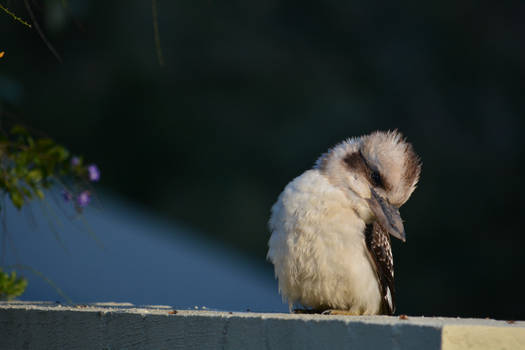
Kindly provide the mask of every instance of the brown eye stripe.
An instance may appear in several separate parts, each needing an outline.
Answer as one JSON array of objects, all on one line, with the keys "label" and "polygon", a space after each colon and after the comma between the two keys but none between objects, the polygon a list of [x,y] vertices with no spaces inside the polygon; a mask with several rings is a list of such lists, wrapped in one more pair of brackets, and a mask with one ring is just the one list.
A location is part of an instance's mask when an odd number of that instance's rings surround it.
[{"label": "brown eye stripe", "polygon": [[373,186],[385,189],[391,186],[388,186],[381,175],[378,171],[371,168],[362,153],[359,151],[347,155],[343,160],[348,168],[365,176]]},{"label": "brown eye stripe", "polygon": [[347,167],[352,170],[363,175],[368,178],[369,178],[369,176],[370,170],[360,152],[355,152],[347,155],[343,160]]}]

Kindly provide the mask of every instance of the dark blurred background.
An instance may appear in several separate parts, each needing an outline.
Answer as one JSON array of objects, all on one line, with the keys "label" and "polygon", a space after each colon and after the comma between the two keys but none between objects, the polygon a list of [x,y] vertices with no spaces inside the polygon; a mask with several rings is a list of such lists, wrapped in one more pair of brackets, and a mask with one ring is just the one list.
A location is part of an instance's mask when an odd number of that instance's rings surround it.
[{"label": "dark blurred background", "polygon": [[[0,51],[6,51],[0,62],[0,90],[2,108],[101,166],[103,177],[100,189],[108,190],[170,218],[196,228],[218,241],[229,245],[273,273],[265,258],[268,236],[267,223],[270,207],[286,184],[313,164],[318,156],[340,140],[380,129],[398,129],[412,142],[424,165],[418,190],[401,210],[408,236],[407,244],[394,243],[399,313],[430,316],[437,315],[525,319],[523,234],[524,190],[521,184],[524,173],[523,150],[525,58],[525,2],[505,1],[491,3],[442,1],[390,3],[371,1],[328,1],[316,3],[285,1],[234,2],[200,1],[159,1],[158,18],[164,66],[160,66],[156,55],[151,1],[28,1],[41,27],[64,61],[60,64],[34,29],[29,29],[0,11]],[[7,6],[21,18],[31,21],[22,1],[7,1]]]}]

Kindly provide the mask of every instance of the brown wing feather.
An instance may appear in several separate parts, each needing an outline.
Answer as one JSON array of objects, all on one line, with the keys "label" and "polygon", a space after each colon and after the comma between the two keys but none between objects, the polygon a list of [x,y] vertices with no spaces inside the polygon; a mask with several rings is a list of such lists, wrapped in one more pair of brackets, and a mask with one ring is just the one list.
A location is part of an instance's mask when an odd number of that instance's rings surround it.
[{"label": "brown wing feather", "polygon": [[[389,234],[381,227],[379,223],[375,222],[366,226],[365,235],[366,245],[375,264],[377,274],[383,300],[382,301],[381,313],[386,314],[393,314],[395,310],[395,300],[394,277],[393,259]],[[389,301],[388,294],[390,294],[390,299]]]}]

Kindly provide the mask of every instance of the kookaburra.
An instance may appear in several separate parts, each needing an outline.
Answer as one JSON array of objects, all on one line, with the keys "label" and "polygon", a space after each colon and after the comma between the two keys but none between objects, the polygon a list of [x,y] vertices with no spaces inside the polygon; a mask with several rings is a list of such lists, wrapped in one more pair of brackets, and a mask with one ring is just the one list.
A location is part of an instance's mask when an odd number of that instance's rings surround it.
[{"label": "kookaburra", "polygon": [[389,234],[405,242],[405,232],[398,208],[408,200],[418,181],[421,167],[419,158],[398,131],[379,132],[343,141],[321,156],[312,169],[305,172],[287,185],[272,208],[269,224],[271,235],[267,257],[274,265],[280,291],[292,310],[293,304],[299,304],[313,311],[354,315],[393,314],[395,309],[394,294],[394,270]]}]

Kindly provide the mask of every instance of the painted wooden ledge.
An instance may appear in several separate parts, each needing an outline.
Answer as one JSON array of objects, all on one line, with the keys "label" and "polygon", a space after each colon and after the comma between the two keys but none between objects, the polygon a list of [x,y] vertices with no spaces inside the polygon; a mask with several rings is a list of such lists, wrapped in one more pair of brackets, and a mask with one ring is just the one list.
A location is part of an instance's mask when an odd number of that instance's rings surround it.
[{"label": "painted wooden ledge", "polygon": [[220,312],[204,310],[175,310],[167,306],[152,306],[138,307],[124,303],[100,303],[85,305],[64,306],[52,303],[36,302],[0,302],[0,349],[241,349],[445,349],[525,349],[525,321],[511,322],[481,319],[463,319],[428,317],[396,317],[376,316],[357,317],[238,312]]}]

